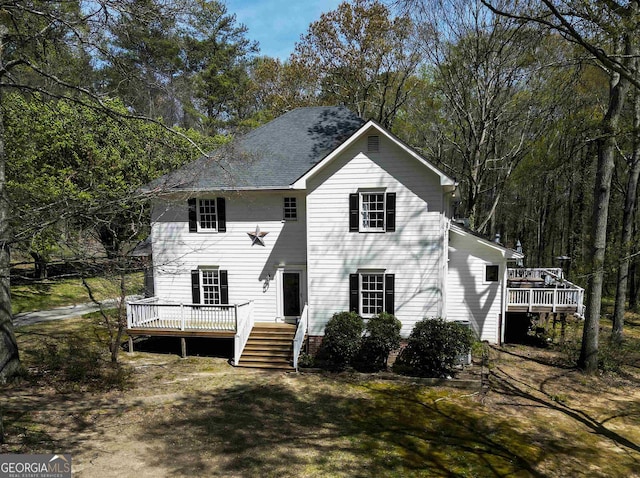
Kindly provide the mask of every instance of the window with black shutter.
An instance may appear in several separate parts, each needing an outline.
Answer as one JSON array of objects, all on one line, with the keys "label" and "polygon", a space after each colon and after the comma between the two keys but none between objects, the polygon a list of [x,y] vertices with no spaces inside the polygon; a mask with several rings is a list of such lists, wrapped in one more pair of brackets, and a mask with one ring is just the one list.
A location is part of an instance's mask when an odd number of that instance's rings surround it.
[{"label": "window with black shutter", "polygon": [[226,207],[225,198],[192,198],[188,200],[188,212],[189,232],[226,232]]},{"label": "window with black shutter", "polygon": [[221,305],[229,303],[228,288],[228,275],[226,270],[221,270],[213,268],[202,268],[200,269],[191,271],[192,293],[192,300],[194,304],[213,305]]},{"label": "window with black shutter", "polygon": [[350,301],[349,310],[359,313],[362,317],[369,317],[385,312],[395,314],[395,275],[374,271],[363,271],[356,274],[350,274],[349,283],[349,287]]},{"label": "window with black shutter", "polygon": [[382,190],[376,191],[367,191],[349,194],[349,232],[393,232],[396,228],[396,193],[392,192],[386,193]]}]

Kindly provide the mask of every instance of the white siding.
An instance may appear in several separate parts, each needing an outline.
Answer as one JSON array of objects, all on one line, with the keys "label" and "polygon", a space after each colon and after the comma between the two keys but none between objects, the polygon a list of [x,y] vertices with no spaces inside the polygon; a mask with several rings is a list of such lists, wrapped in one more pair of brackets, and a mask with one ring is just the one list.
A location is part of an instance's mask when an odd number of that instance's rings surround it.
[{"label": "white siding", "polygon": [[[386,273],[395,274],[395,314],[403,324],[402,335],[407,337],[415,322],[427,317],[442,316],[443,255],[445,251],[443,228],[443,195],[438,176],[381,135],[380,153],[366,153],[367,138],[364,134],[360,139],[307,182],[307,246],[309,291],[310,335],[322,335],[327,321],[336,312],[349,310],[349,274],[362,269],[384,269]],[[358,192],[358,188],[386,188],[386,192],[396,192],[396,232],[368,233],[349,232],[349,194]]]},{"label": "white siding", "polygon": [[[478,337],[491,343],[499,343],[499,320],[502,308],[506,261],[500,252],[483,244],[481,240],[471,235],[462,235],[450,230],[449,255],[447,282],[447,320],[454,321],[469,321],[474,331]],[[499,265],[499,282],[485,282],[485,270],[487,265]]]},{"label": "white siding", "polygon": [[[155,295],[163,299],[185,303],[192,303],[190,271],[201,266],[215,266],[228,271],[229,303],[236,303],[254,299],[255,321],[274,321],[276,317],[276,272],[278,265],[299,266],[304,265],[306,260],[305,221],[305,203],[304,192],[273,191],[269,192],[246,192],[222,195],[226,200],[226,233],[190,233],[188,227],[188,211],[186,199],[178,202],[156,204],[153,211],[152,224],[152,239],[155,285]],[[283,199],[285,197],[297,197],[298,207],[298,221],[283,221]],[[268,232],[264,239],[265,247],[253,245],[247,233],[255,231],[257,225],[262,232]],[[215,193],[202,197],[216,197]]]}]

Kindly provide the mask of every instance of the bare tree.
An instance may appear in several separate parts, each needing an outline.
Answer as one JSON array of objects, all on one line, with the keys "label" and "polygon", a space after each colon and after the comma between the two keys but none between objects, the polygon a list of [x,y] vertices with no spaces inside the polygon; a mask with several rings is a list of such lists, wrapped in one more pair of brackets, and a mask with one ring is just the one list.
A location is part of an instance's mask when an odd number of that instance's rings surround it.
[{"label": "bare tree", "polygon": [[577,44],[608,72],[610,79],[610,91],[607,109],[600,126],[600,135],[597,140],[598,148],[598,162],[594,190],[594,202],[592,215],[591,270],[588,291],[587,316],[585,321],[579,365],[587,372],[594,373],[598,368],[599,329],[604,278],[607,231],[612,178],[615,165],[616,137],[627,93],[631,85],[635,88],[640,88],[640,76],[636,67],[640,37],[640,0],[630,0],[624,3],[613,0],[599,2],[584,0],[569,1],[543,0],[533,0],[522,4],[500,5],[493,1],[481,0],[496,14],[522,21],[544,25],[557,31],[570,41]]},{"label": "bare tree", "polygon": [[424,0],[401,2],[415,17],[421,33],[423,49],[437,113],[434,123],[439,130],[436,136],[442,142],[433,159],[460,180],[463,194],[462,214],[468,218],[473,229],[487,233],[503,193],[505,185],[518,164],[528,153],[547,126],[546,118],[553,109],[553,102],[541,100],[542,92],[549,96],[541,63],[546,59],[538,60],[544,49],[543,36],[539,30],[507,18],[497,16],[482,5],[480,1],[454,0]]}]

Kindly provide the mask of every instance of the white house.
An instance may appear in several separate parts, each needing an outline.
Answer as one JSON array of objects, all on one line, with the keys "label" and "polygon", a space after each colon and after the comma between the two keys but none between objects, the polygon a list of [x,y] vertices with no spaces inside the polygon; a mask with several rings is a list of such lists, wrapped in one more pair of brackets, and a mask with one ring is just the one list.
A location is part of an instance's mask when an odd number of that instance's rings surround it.
[{"label": "white house", "polygon": [[499,343],[504,333],[503,319],[507,310],[507,260],[522,258],[522,254],[480,237],[451,222],[451,212],[457,183],[375,122],[362,120],[343,107],[312,107],[293,110],[216,151],[152,183],[147,188],[154,198],[151,237],[155,297],[129,305],[129,329],[130,335],[235,336],[235,364],[252,362],[251,350],[262,348],[258,342],[281,339],[289,344],[280,355],[290,358],[291,341],[295,341],[294,362],[305,335],[312,344],[317,343],[333,313],[352,309],[367,318],[384,310],[393,313],[402,322],[402,335],[407,337],[418,320],[439,317],[469,323],[479,339]]}]

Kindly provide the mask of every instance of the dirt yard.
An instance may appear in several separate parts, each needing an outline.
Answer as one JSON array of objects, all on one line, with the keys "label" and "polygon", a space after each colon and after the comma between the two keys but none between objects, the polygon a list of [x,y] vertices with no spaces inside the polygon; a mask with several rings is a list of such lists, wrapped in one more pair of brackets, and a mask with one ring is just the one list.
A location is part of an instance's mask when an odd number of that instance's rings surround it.
[{"label": "dirt yard", "polygon": [[[29,379],[3,389],[2,394],[6,439],[2,452],[27,453],[72,453],[74,477],[180,477],[209,476],[241,477],[384,476],[431,476],[640,477],[640,369],[635,353],[623,368],[590,378],[569,366],[572,351],[561,347],[539,348],[520,345],[489,349],[488,377],[482,390],[426,386],[405,381],[391,381],[351,374],[282,373],[234,369],[222,358],[208,356],[181,359],[174,353],[139,352],[121,357],[129,372],[113,381],[127,390],[99,390],[81,369],[68,372],[79,374],[79,386],[60,378],[59,371],[74,357],[87,355],[82,342],[71,342],[67,350],[56,341],[87,329],[79,319],[55,329],[50,325],[18,331],[24,362],[31,368]],[[51,363],[53,357],[65,363],[53,363],[50,373],[37,362]]]}]

